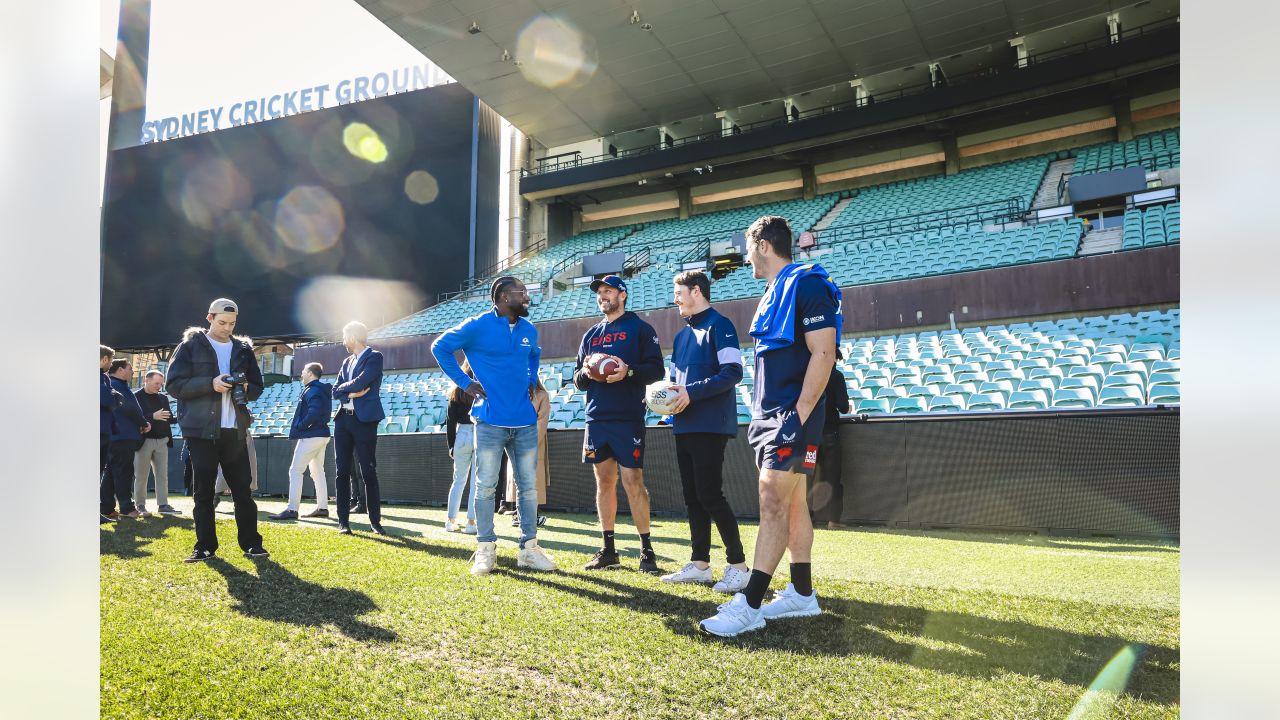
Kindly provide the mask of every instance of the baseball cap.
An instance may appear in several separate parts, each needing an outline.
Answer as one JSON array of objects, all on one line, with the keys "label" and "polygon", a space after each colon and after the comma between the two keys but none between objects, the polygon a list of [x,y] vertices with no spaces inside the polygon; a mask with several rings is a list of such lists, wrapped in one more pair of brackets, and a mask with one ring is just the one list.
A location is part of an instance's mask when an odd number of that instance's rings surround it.
[{"label": "baseball cap", "polygon": [[620,291],[627,292],[627,287],[625,283],[619,276],[611,274],[599,279],[594,280],[590,285],[591,291],[596,292],[601,285],[608,285]]},{"label": "baseball cap", "polygon": [[213,315],[223,313],[238,314],[238,305],[233,301],[226,298],[220,298],[213,301],[209,307],[208,314]]}]

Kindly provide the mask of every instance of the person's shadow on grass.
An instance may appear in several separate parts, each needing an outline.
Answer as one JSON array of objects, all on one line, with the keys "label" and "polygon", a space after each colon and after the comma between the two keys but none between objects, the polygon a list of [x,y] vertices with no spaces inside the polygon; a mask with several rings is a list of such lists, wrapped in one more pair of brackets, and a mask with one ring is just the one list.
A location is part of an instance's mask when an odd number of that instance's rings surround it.
[{"label": "person's shadow on grass", "polygon": [[226,579],[228,592],[238,603],[232,609],[250,617],[311,627],[334,626],[346,636],[358,641],[374,643],[389,643],[399,638],[395,632],[358,620],[359,616],[378,610],[378,605],[363,592],[344,588],[326,587],[300,578],[268,558],[255,560],[257,575],[238,568],[221,558],[215,557],[205,562]]},{"label": "person's shadow on grass", "polygon": [[1125,694],[1170,706],[1179,701],[1179,650],[1161,646],[1140,644],[1113,637],[1093,636],[1014,621],[995,620],[967,614],[819,596],[823,614],[814,618],[777,620],[762,630],[727,639],[702,634],[696,623],[716,613],[716,605],[730,598],[717,594],[702,600],[609,579],[610,572],[574,573],[572,577],[596,587],[582,588],[563,583],[555,574],[519,572],[514,577],[607,605],[659,615],[674,634],[697,640],[731,643],[748,650],[776,650],[807,655],[868,656],[956,675],[990,679],[1009,673],[1060,680],[1085,690],[1108,663],[1127,645],[1138,655]]},{"label": "person's shadow on grass", "polygon": [[136,519],[122,519],[112,524],[111,532],[100,532],[100,554],[112,555],[122,559],[129,559],[147,557],[153,554],[143,548],[175,530],[185,530],[193,527],[193,522],[189,517],[175,516],[155,516],[150,518]]}]

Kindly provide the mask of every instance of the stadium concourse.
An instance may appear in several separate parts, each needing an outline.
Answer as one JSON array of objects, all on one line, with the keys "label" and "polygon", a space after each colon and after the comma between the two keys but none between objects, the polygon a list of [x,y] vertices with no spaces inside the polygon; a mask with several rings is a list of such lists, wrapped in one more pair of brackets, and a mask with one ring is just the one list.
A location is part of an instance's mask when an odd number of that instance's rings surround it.
[{"label": "stadium concourse", "polygon": [[[105,288],[127,288],[122,242],[203,259],[216,293],[182,280],[173,290],[234,299],[266,385],[248,404],[261,551],[178,564],[192,537],[178,426],[168,460],[170,497],[181,514],[111,523],[101,531],[103,716],[158,717],[1177,717],[1180,710],[1181,155],[1178,2],[1162,0],[1108,8],[969,0],[924,8],[877,0],[851,8],[813,0],[563,3],[400,2],[361,0],[358,5],[456,81],[182,140],[116,152],[117,174],[104,206]],[[709,562],[696,552],[705,504],[675,417],[649,413],[607,429],[574,369],[583,338],[605,314],[668,370],[704,321],[737,328],[729,347],[698,347],[731,380],[714,463],[718,534],[738,521],[747,567],[729,603],[712,585],[672,583],[679,571],[727,582],[743,558],[713,535]],[[755,446],[764,421],[798,422],[800,406],[765,412],[757,401],[780,382],[781,345],[796,366],[830,355],[797,343],[801,317],[838,350],[827,383],[827,427],[773,457]],[[336,441],[312,453],[301,494],[291,431],[325,403],[377,451],[359,458],[383,513],[297,507],[333,496]],[[510,461],[546,468],[533,504],[525,473],[520,518],[488,527],[488,500],[454,486],[487,489],[501,451],[490,441],[480,483],[454,442],[470,411],[478,420],[465,437],[507,437]],[[802,313],[761,352],[749,328],[787,292],[762,278],[821,265],[824,314]],[[172,328],[133,327],[116,311],[103,317],[103,343],[119,332],[138,372],[169,367]],[[711,321],[681,316],[672,281],[695,269],[710,278]],[[458,346],[501,392],[474,407],[447,352]],[[599,465],[611,438],[628,450],[614,509]],[[376,395],[302,382],[363,377],[359,364],[382,369]],[[754,623],[765,587],[799,610]],[[228,199],[200,197],[210,167],[237,182]],[[482,412],[528,419],[544,408],[547,432],[481,419]],[[770,215],[786,218],[793,242],[775,241],[753,224]],[[757,553],[785,545],[791,559],[773,567]],[[173,182],[180,200],[146,190]],[[627,316],[610,315],[625,286]],[[461,516],[480,507],[479,530]]]}]

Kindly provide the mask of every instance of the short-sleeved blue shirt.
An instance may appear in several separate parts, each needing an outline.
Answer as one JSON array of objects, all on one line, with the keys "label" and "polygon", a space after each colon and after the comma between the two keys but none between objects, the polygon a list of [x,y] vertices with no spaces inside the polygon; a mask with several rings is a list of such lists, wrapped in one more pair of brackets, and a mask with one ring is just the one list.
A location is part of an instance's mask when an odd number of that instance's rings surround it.
[{"label": "short-sleeved blue shirt", "polygon": [[816,330],[836,327],[838,304],[827,282],[819,276],[803,276],[796,281],[795,317],[794,326],[796,330],[794,342],[787,346],[764,352],[757,351],[754,361],[755,377],[754,381],[752,415],[754,419],[763,419],[784,410],[794,409],[801,394],[804,378],[811,355],[802,335]]}]

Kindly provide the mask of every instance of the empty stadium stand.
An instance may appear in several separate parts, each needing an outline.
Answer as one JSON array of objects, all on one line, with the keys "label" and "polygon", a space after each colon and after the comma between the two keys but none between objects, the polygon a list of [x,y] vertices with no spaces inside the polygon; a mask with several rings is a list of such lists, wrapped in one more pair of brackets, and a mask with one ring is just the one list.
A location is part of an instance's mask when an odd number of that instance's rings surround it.
[{"label": "empty stadium stand", "polygon": [[[1180,312],[1177,308],[1106,316],[1094,316],[875,337],[846,338],[841,341],[842,359],[836,364],[846,379],[855,414],[899,414],[1180,405]],[[381,433],[442,432],[450,382],[440,371],[387,374],[383,387],[383,401],[389,416],[378,428]],[[571,384],[573,362],[544,363],[539,374],[552,398],[551,429],[583,427],[586,396]],[[255,434],[286,434],[301,390],[300,382],[273,385],[253,404]],[[753,349],[746,347],[745,378],[736,389],[739,423],[748,422],[753,379]],[[660,418],[651,414],[647,421],[654,425]]]}]

